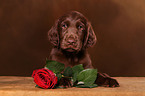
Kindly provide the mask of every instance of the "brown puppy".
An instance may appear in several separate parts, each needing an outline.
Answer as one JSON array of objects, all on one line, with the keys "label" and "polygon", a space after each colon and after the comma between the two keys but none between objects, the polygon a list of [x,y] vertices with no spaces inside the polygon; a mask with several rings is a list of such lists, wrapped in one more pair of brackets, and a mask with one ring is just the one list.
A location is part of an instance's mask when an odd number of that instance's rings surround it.
[{"label": "brown puppy", "polygon": [[[56,21],[54,26],[49,30],[48,34],[50,42],[54,45],[54,47],[51,52],[50,57],[51,60],[54,60],[65,64],[65,68],[66,67],[70,66],[71,67],[78,64],[83,64],[83,67],[86,68],[93,68],[89,55],[86,49],[89,47],[93,46],[96,42],[96,36],[89,21],[80,13],[76,11],[72,11],[62,16]],[[96,81],[97,84],[99,85],[103,85],[112,87],[119,86],[118,82],[114,79],[113,79],[106,74],[104,74],[98,73],[98,77]]]}]

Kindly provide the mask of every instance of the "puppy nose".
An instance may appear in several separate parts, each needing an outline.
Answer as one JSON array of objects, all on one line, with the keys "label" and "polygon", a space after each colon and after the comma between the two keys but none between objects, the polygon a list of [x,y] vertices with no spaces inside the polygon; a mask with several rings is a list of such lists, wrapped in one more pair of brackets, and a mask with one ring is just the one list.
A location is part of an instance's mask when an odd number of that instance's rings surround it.
[{"label": "puppy nose", "polygon": [[74,36],[70,35],[67,40],[68,43],[71,44],[75,43],[76,41]]},{"label": "puppy nose", "polygon": [[70,43],[75,43],[75,40],[71,38],[69,38],[67,42]]}]

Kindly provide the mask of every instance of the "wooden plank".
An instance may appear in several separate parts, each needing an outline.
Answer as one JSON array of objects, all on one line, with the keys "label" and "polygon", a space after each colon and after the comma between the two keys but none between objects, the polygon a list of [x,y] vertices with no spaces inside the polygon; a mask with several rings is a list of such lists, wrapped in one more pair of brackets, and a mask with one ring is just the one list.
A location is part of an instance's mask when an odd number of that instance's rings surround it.
[{"label": "wooden plank", "polygon": [[120,87],[114,88],[99,87],[93,88],[76,88],[58,89],[45,89],[35,88],[35,83],[33,82],[33,78],[29,77],[25,77],[7,76],[0,76],[0,96],[145,96],[145,77],[113,77],[118,80],[120,84]]}]

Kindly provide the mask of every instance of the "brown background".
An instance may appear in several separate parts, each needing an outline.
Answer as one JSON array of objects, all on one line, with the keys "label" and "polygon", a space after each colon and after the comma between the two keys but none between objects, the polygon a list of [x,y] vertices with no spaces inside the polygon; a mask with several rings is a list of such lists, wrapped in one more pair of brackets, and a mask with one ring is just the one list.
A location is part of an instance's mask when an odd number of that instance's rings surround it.
[{"label": "brown background", "polygon": [[75,10],[80,12],[84,14],[91,22],[98,39],[97,45],[92,48],[89,48],[89,52],[91,56],[93,64],[100,72],[105,72],[113,76],[145,76],[145,0],[0,0],[0,75],[13,75],[30,76],[33,70],[38,68],[42,68],[45,64],[45,58],[48,57],[52,46],[49,42],[47,37],[47,33],[50,28],[58,17],[71,10]]}]

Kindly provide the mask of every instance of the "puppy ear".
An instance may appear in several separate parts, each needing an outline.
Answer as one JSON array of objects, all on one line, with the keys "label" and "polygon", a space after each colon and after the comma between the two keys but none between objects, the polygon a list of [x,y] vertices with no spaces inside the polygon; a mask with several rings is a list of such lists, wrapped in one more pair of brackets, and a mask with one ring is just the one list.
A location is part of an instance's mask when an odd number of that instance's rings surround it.
[{"label": "puppy ear", "polygon": [[85,48],[92,47],[94,44],[95,46],[95,44],[97,40],[96,36],[92,27],[90,23],[88,21],[87,27],[88,25],[87,31],[86,40],[84,44]]},{"label": "puppy ear", "polygon": [[55,25],[54,24],[48,32],[48,37],[50,41],[54,46],[58,46],[59,44],[59,40],[58,27],[58,20],[57,22],[56,20]]}]

